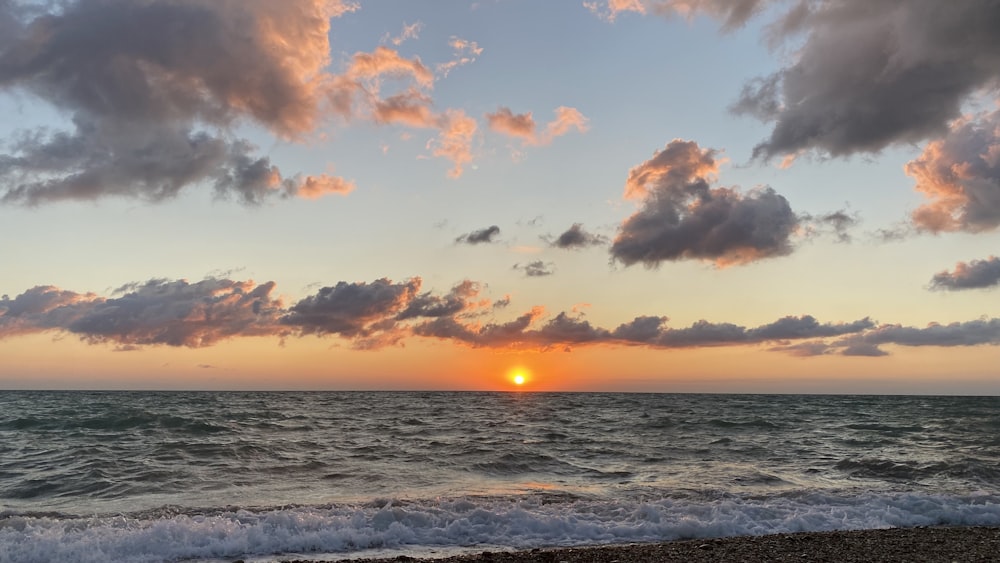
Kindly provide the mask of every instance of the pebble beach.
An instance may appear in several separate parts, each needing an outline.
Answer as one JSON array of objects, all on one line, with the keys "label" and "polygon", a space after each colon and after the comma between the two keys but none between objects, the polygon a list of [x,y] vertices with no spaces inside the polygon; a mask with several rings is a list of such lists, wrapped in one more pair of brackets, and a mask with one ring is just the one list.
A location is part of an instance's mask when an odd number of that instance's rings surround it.
[{"label": "pebble beach", "polygon": [[[508,552],[486,552],[435,559],[420,559],[403,556],[389,559],[362,559],[344,560],[340,563],[376,563],[433,561],[437,563],[467,563],[478,562],[501,563],[612,563],[669,562],[701,563],[716,562],[828,562],[832,563],[873,562],[992,562],[1000,560],[1000,527],[920,527],[845,531],[794,533],[698,540],[673,541],[663,543],[548,549]],[[308,559],[282,561],[281,563],[314,563]]]}]

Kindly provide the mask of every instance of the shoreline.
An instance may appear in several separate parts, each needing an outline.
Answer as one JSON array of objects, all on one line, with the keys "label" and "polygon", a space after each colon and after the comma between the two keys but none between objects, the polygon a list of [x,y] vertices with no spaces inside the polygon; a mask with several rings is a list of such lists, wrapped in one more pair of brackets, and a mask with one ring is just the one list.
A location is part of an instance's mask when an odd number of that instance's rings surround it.
[{"label": "shoreline", "polygon": [[[738,561],[747,563],[780,561],[879,562],[911,562],[915,561],[980,562],[995,561],[1000,555],[1000,527],[970,526],[923,527],[788,533],[763,535],[665,541],[660,543],[544,548],[516,551],[491,551],[438,558],[416,558],[403,555],[384,559],[322,559],[339,563],[415,563],[419,562],[452,563],[488,562],[493,563],[599,563],[676,562],[692,563]],[[279,559],[277,563],[317,563],[320,559]]]}]

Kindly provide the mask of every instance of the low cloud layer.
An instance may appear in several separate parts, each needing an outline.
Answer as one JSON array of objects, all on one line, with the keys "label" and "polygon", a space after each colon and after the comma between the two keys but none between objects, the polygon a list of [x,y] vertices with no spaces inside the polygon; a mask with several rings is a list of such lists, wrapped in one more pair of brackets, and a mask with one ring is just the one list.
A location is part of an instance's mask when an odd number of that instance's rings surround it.
[{"label": "low cloud layer", "polygon": [[934,275],[930,284],[931,289],[954,291],[961,290],[990,288],[1000,286],[1000,258],[992,256],[987,259],[968,262],[958,262],[953,271],[943,271]]},{"label": "low cloud layer", "polygon": [[596,327],[577,311],[549,315],[538,305],[506,321],[489,318],[511,307],[509,295],[496,300],[486,297],[484,285],[466,279],[444,293],[422,290],[422,279],[416,277],[399,282],[383,278],[369,282],[343,282],[326,286],[288,306],[275,294],[276,284],[211,278],[196,282],[158,279],[124,285],[109,298],[47,286],[34,287],[12,298],[6,295],[0,297],[0,339],[47,332],[73,334],[89,344],[106,344],[125,351],[155,345],[198,348],[241,337],[335,337],[357,349],[375,349],[418,337],[451,341],[472,347],[562,350],[584,345],[639,346],[661,349],[767,345],[770,349],[800,356],[835,354],[854,356],[881,356],[889,353],[882,346],[961,346],[1000,345],[1000,319],[983,319],[946,325],[933,323],[923,328],[877,323],[867,318],[846,322],[821,322],[810,315],[788,316],[754,327],[702,320],[685,327],[671,327],[665,316],[643,315],[612,328]]},{"label": "low cloud layer", "polygon": [[641,200],[640,210],[624,221],[611,247],[611,257],[627,266],[638,263],[654,267],[665,261],[695,259],[711,261],[720,266],[743,264],[766,258],[786,255],[792,252],[791,236],[799,228],[799,219],[785,198],[766,186],[744,192],[732,187],[710,187],[718,170],[717,152],[711,149],[702,149],[693,141],[674,140],[648,160],[630,171],[625,188],[625,197]]},{"label": "low cloud layer", "polygon": [[207,279],[193,284],[183,280],[154,279],[147,282],[126,285],[116,291],[116,296],[105,298],[90,294],[81,294],[48,286],[35,287],[11,299],[5,295],[0,300],[0,337],[51,330],[71,333],[90,343],[109,343],[125,349],[148,345],[182,346],[195,348],[213,345],[227,338],[283,334],[277,322],[283,312],[283,301],[272,296],[275,284],[271,282],[258,285],[251,281],[235,281],[223,279]]}]

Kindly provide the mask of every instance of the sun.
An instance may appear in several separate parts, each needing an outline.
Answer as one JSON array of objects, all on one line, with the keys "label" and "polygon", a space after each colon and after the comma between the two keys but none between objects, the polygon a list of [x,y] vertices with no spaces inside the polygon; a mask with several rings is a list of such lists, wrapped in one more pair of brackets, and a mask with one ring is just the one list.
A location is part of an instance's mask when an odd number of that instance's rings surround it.
[{"label": "sun", "polygon": [[531,383],[532,379],[531,371],[523,366],[517,366],[510,368],[507,372],[506,381],[515,387],[520,388],[524,387]]}]

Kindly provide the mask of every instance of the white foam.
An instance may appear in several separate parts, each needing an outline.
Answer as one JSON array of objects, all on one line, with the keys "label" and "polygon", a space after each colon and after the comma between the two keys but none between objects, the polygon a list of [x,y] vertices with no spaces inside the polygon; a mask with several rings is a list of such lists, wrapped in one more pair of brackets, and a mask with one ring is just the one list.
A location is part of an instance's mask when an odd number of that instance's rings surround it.
[{"label": "white foam", "polygon": [[646,541],[803,531],[900,527],[923,525],[1000,525],[1000,497],[984,493],[962,497],[909,494],[840,497],[817,494],[760,498],[730,496],[703,502],[667,498],[645,502],[576,501],[550,504],[530,498],[442,500],[418,503],[386,502],[384,506],[304,507],[258,511],[223,511],[206,515],[173,515],[161,518],[128,516],[81,518],[34,517],[11,515],[0,519],[0,561],[15,563],[75,561],[82,563],[112,561],[139,563],[188,559],[210,560],[259,557],[274,554],[348,553],[371,549],[419,549],[485,545],[518,548]]}]

